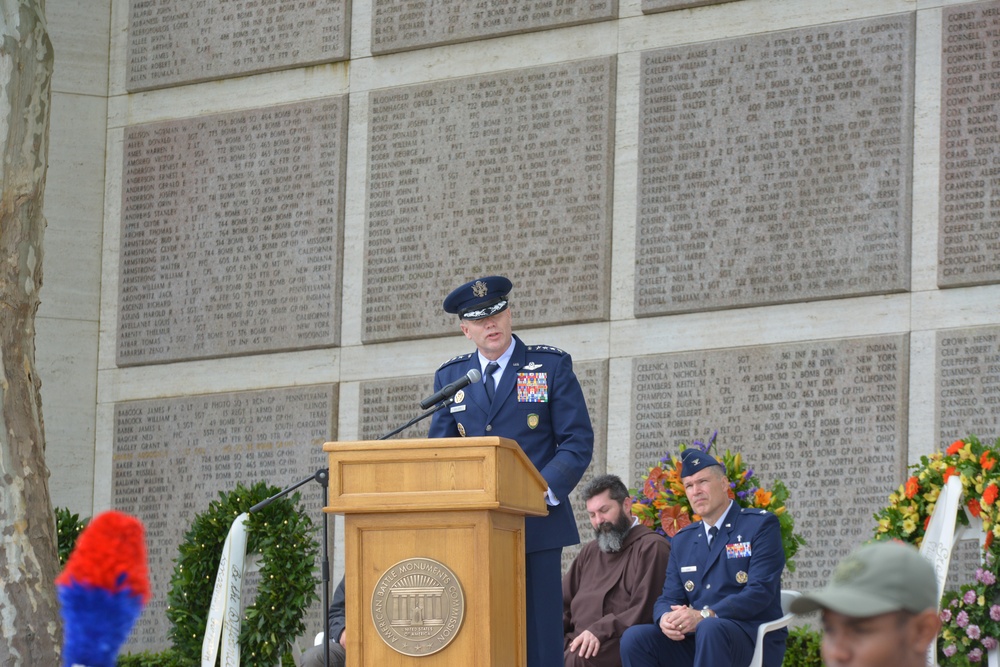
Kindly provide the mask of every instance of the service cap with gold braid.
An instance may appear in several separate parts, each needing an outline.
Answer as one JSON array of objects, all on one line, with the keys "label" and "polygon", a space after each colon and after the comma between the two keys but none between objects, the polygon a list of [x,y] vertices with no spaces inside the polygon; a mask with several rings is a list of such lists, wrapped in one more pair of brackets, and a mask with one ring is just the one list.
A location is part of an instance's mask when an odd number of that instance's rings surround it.
[{"label": "service cap with gold braid", "polygon": [[512,282],[504,276],[488,276],[471,281],[453,290],[445,299],[443,304],[445,312],[459,315],[460,319],[472,320],[483,319],[504,311],[508,306],[508,295],[512,288]]}]

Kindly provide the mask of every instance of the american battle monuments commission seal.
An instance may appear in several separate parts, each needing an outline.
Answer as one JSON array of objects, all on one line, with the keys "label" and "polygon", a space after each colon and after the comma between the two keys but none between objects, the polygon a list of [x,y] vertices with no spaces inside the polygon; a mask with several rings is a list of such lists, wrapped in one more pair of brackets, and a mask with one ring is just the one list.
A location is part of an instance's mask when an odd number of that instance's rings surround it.
[{"label": "american battle monuments commission seal", "polygon": [[371,604],[372,619],[383,641],[397,652],[411,656],[424,656],[440,651],[452,641],[459,631],[464,615],[464,597],[460,583],[452,571],[442,563],[428,558],[409,558],[391,566],[378,581],[373,592]]}]

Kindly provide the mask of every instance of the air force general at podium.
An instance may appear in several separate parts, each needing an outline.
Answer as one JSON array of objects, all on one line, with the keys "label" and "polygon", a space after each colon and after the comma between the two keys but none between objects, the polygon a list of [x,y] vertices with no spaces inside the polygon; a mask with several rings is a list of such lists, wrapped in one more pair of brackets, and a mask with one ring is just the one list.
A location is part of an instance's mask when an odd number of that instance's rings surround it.
[{"label": "air force general at podium", "polygon": [[570,355],[554,347],[525,345],[513,332],[509,295],[513,284],[503,276],[490,276],[466,283],[453,291],[444,301],[444,311],[458,315],[462,333],[476,345],[476,351],[450,359],[435,374],[435,391],[476,369],[482,372],[482,380],[457,393],[453,404],[433,415],[429,437],[470,437],[497,436],[515,440],[547,482],[548,516],[525,519],[528,667],[552,667],[563,663],[561,548],[580,542],[569,496],[591,462],[594,434],[582,390],[573,369]]}]

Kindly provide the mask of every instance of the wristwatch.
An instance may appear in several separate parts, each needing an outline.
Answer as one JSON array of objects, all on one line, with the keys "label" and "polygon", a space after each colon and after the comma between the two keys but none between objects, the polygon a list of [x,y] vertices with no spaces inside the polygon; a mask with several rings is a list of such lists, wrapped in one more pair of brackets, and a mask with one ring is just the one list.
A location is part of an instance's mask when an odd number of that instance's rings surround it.
[{"label": "wristwatch", "polygon": [[715,614],[707,607],[700,611],[700,613],[703,619],[712,617]]}]

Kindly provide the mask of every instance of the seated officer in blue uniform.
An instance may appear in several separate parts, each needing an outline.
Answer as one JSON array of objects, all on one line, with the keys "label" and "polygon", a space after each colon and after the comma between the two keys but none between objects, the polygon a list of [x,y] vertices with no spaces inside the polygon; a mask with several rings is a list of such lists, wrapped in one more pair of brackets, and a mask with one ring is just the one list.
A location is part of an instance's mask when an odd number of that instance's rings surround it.
[{"label": "seated officer in blue uniform", "polygon": [[[729,498],[729,484],[724,467],[710,454],[693,447],[682,452],[681,480],[693,510],[702,519],[685,527],[674,536],[663,591],[654,605],[653,625],[637,625],[626,630],[620,643],[623,667],[718,667],[723,665],[744,666],[752,660],[759,625],[783,616],[780,601],[781,575],[785,562],[778,519],[772,514],[760,509],[743,509]],[[764,667],[781,667],[788,630],[782,629],[768,633],[765,643]]]},{"label": "seated officer in blue uniform", "polygon": [[526,517],[525,528],[528,667],[554,667],[563,663],[561,564],[562,547],[579,543],[579,536],[568,498],[591,462],[594,435],[583,393],[567,353],[549,346],[526,346],[512,331],[512,316],[508,296],[513,284],[503,276],[491,276],[469,282],[455,289],[444,301],[444,311],[458,315],[462,333],[476,345],[476,351],[453,358],[442,365],[435,374],[435,391],[478,368],[484,379],[458,392],[449,408],[433,414],[429,437],[498,436],[515,440],[547,482],[546,501],[550,508],[546,517]]}]

